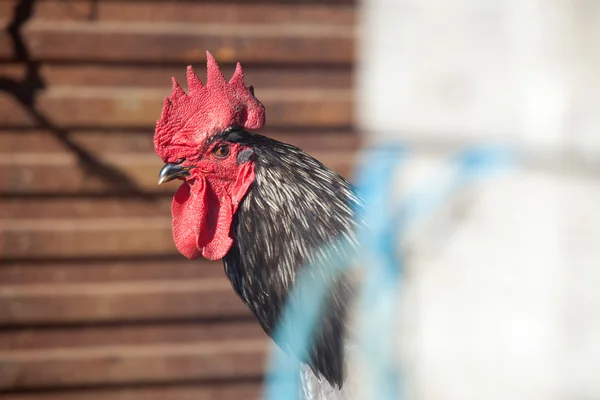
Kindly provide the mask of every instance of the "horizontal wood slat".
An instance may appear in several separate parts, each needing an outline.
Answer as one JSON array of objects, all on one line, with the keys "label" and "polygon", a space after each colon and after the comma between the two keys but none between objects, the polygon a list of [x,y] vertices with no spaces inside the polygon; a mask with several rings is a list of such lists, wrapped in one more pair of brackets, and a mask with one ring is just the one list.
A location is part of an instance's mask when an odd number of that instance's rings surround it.
[{"label": "horizontal wood slat", "polygon": [[266,339],[237,339],[178,344],[163,344],[124,346],[107,346],[79,349],[59,348],[33,351],[21,350],[0,353],[0,389],[77,386],[107,384],[180,381],[190,380],[241,379],[262,375],[265,353],[268,343]]},{"label": "horizontal wood slat", "polygon": [[[183,344],[210,341],[244,339],[267,339],[266,335],[260,326],[251,318],[245,320],[236,320],[224,322],[198,323],[156,323],[152,325],[127,325],[113,326],[97,325],[61,327],[47,327],[36,329],[29,328],[9,329],[0,331],[0,352],[6,354],[6,350],[25,350],[62,348],[69,349],[83,349],[91,347],[147,345],[155,343],[166,344]],[[78,341],[71,340],[75,334]]]},{"label": "horizontal wood slat", "polygon": [[[105,153],[117,154],[124,153],[143,153],[154,156],[153,129],[146,130],[124,131],[98,131],[70,130],[65,133],[56,134],[49,130],[0,130],[0,157],[11,154],[17,157],[16,153],[68,154],[70,150],[67,143],[71,143],[93,155]],[[357,150],[360,145],[360,138],[357,133],[347,130],[326,132],[310,129],[279,131],[261,129],[256,132],[274,139],[297,146],[310,153],[321,153],[331,151]]]},{"label": "horizontal wood slat", "polygon": [[353,0],[236,0],[232,1],[108,0],[46,0],[34,2],[0,0],[0,27],[7,27],[12,17],[18,29],[16,40],[24,46],[16,54],[12,37],[5,28],[0,31],[0,75],[6,90],[0,91],[0,398],[10,400],[73,400],[77,399],[152,400],[259,400],[268,339],[249,310],[235,294],[220,262],[184,259],[174,247],[169,207],[178,182],[157,186],[157,175],[163,163],[154,153],[152,136],[164,97],[169,94],[172,75],[185,86],[185,67],[191,63],[201,80],[206,80],[205,49],[214,54],[225,76],[230,77],[238,60],[244,65],[246,83],[255,87],[256,95],[267,107],[267,125],[260,133],[300,147],[348,178],[361,142],[353,128],[356,5]]},{"label": "horizontal wood slat", "polygon": [[12,17],[15,6],[18,4],[19,0],[0,0],[0,19],[4,20],[8,20]]},{"label": "horizontal wood slat", "polygon": [[[82,65],[60,64],[45,64],[39,72],[47,86],[101,86],[124,87],[151,87],[169,89],[171,82],[171,77],[175,77],[181,84],[185,86],[186,79],[185,75],[187,64],[183,63],[174,66],[138,65],[102,65],[86,64]],[[298,88],[317,88],[348,89],[352,87],[352,70],[347,67],[321,68],[315,66],[301,67],[290,66],[283,68],[277,68],[253,65],[243,62],[245,83],[258,89],[281,88],[291,89]],[[24,76],[24,66],[20,65],[10,66],[0,66],[0,75],[11,74],[16,77]],[[205,62],[201,61],[193,64],[194,70],[203,82],[207,81]],[[233,73],[235,65],[227,63],[218,63],[225,77],[230,77]]]},{"label": "horizontal wood slat", "polygon": [[4,258],[10,258],[83,257],[122,256],[132,256],[177,254],[173,241],[170,215],[148,218],[112,218],[77,220],[56,219],[52,220],[0,220],[0,231],[2,235],[0,239],[0,251]]},{"label": "horizontal wood slat", "polygon": [[10,22],[7,18],[10,13],[4,13],[6,7],[0,6],[0,59],[8,59],[12,58],[14,50],[12,40],[9,33],[7,29]]},{"label": "horizontal wood slat", "polygon": [[88,261],[41,263],[14,262],[0,265],[0,285],[23,284],[92,283],[103,283],[107,284],[140,281],[202,279],[211,278],[221,278],[225,277],[222,261],[210,262],[204,259],[194,260],[188,260],[179,254],[159,260],[145,259],[134,261],[120,258],[116,261]]},{"label": "horizontal wood slat", "polygon": [[58,196],[57,198],[21,197],[0,198],[0,220],[21,218],[34,219],[49,219],[64,218],[69,219],[78,218],[82,219],[81,224],[85,223],[85,218],[109,217],[121,218],[126,217],[155,217],[160,216],[165,217],[170,216],[173,193],[166,192],[158,196],[146,197],[142,196],[126,197],[117,195],[110,197],[81,197]]},{"label": "horizontal wood slat", "polygon": [[[157,176],[163,164],[155,155],[123,154],[114,154],[106,155],[98,161],[105,166],[105,170],[99,171],[98,165],[80,161],[77,157],[70,155],[43,156],[37,153],[27,154],[22,153],[0,158],[0,193],[79,193],[103,193],[109,191],[135,190],[151,192],[174,193],[179,185],[177,181],[161,185],[157,185]],[[349,176],[355,156],[355,152],[342,152],[338,153],[326,152],[322,154],[313,153],[318,159],[343,176]]]},{"label": "horizontal wood slat", "polygon": [[0,325],[60,324],[65,323],[91,323],[112,321],[127,322],[205,318],[221,318],[247,316],[251,313],[234,293],[228,280],[223,278],[152,281],[142,281],[105,284],[97,283],[79,284],[61,284],[45,285],[41,284],[0,286]]},{"label": "horizontal wood slat", "polygon": [[245,3],[239,1],[234,5],[226,2],[212,1],[143,1],[138,0],[120,1],[45,0],[38,3],[35,14],[35,18],[42,19],[86,21],[91,20],[98,22],[111,21],[190,22],[195,23],[302,23],[353,24],[355,20],[355,10],[351,2],[330,1],[308,2],[271,1],[265,2],[249,1]]},{"label": "horizontal wood slat", "polygon": [[[158,88],[169,89],[171,82],[171,77],[175,77],[185,87],[187,62],[174,65],[156,65],[152,64],[134,65],[108,64],[102,65],[89,63],[77,64],[48,63],[41,65],[39,72],[41,78],[48,87],[62,86],[115,87],[127,87]],[[316,88],[349,89],[353,86],[352,77],[352,69],[348,66],[321,67],[317,66],[297,66],[293,65],[276,68],[269,65],[265,66],[250,64],[243,62],[245,83],[259,89],[280,88]],[[27,72],[27,65],[23,63],[14,63],[10,64],[0,64],[0,76],[18,81],[25,79]],[[206,64],[203,60],[193,64],[194,70],[203,82],[206,80]],[[231,77],[235,68],[235,64],[220,62],[219,65],[225,77]]]},{"label": "horizontal wood slat", "polygon": [[18,125],[31,127],[36,125],[37,121],[25,107],[12,95],[4,91],[0,91],[0,127],[8,125]]},{"label": "horizontal wood slat", "polygon": [[29,394],[25,393],[11,393],[3,394],[3,400],[105,400],[130,400],[134,399],[149,400],[250,400],[261,398],[262,386],[258,379],[254,382],[239,382],[236,378],[229,381],[214,383],[151,385],[145,386],[137,384],[130,388],[98,388],[47,392],[42,395],[38,393]]},{"label": "horizontal wood slat", "polygon": [[58,24],[54,21],[35,20],[28,24],[24,32],[31,55],[38,60],[70,60],[121,61],[180,62],[205,62],[205,49],[209,50],[220,62],[235,62],[242,59],[245,63],[291,63],[350,64],[354,58],[354,33],[352,27],[308,24],[221,24],[217,23],[193,24],[178,23],[166,24],[159,30],[153,22],[105,22],[97,24],[67,21]]},{"label": "horizontal wood slat", "polygon": [[[164,89],[116,88],[103,88],[59,87],[46,90],[39,96],[36,110],[46,116],[53,124],[62,127],[90,126],[95,127],[141,127],[152,129],[160,115],[164,97],[170,94],[170,89],[166,84]],[[263,90],[257,89],[256,94],[268,111],[267,127],[283,127],[288,126],[317,128],[322,127],[349,127],[353,123],[352,96],[350,91],[342,90],[299,89],[293,90]],[[4,109],[1,115],[0,124],[36,128],[38,123],[23,106],[4,93],[0,98],[0,104]]]}]

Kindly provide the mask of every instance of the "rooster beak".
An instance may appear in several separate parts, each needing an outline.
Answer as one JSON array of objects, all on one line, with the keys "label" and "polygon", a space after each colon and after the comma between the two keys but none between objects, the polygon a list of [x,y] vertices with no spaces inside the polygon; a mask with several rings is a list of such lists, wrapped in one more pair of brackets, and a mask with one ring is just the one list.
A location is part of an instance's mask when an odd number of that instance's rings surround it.
[{"label": "rooster beak", "polygon": [[158,181],[159,185],[173,180],[180,177],[185,176],[189,176],[189,167],[185,167],[177,164],[168,163],[164,165],[159,174]]}]

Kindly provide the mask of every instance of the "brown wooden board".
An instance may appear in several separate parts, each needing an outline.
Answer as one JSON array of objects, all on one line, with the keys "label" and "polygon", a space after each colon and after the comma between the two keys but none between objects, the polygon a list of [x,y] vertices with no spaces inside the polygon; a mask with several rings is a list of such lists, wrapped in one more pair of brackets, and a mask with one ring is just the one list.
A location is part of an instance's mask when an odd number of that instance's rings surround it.
[{"label": "brown wooden board", "polygon": [[205,50],[211,50],[228,78],[239,60],[244,67],[246,83],[255,87],[256,95],[267,107],[267,125],[260,133],[299,146],[346,177],[350,177],[360,140],[353,128],[356,5],[350,0],[237,0],[233,1],[107,0],[41,0],[34,3],[32,16],[25,16],[27,2],[0,0],[0,27],[8,27],[19,3],[19,36],[24,46],[17,61],[13,39],[5,28],[0,33],[0,75],[8,89],[0,93],[0,398],[11,400],[73,400],[77,399],[154,400],[236,400],[259,399],[268,339],[249,310],[235,294],[220,262],[184,259],[174,247],[169,206],[178,183],[157,186],[156,179],[163,162],[154,154],[152,138],[155,123],[174,76],[185,86],[185,67],[192,63],[198,75],[205,81]]},{"label": "brown wooden board", "polygon": [[205,51],[209,50],[220,62],[234,62],[242,60],[246,63],[277,63],[350,64],[354,58],[354,33],[352,27],[308,24],[183,24],[164,24],[159,31],[153,22],[109,22],[97,23],[65,21],[59,24],[54,21],[34,20],[24,29],[28,47],[33,57],[38,60],[69,60],[174,62],[205,63]]},{"label": "brown wooden board", "polygon": [[37,122],[28,110],[12,95],[4,91],[0,91],[0,127],[7,126],[35,126]]},{"label": "brown wooden board", "polygon": [[[71,130],[58,134],[54,133],[50,130],[0,130],[0,157],[22,153],[69,154],[70,150],[69,143],[73,144],[91,154],[99,154],[144,153],[148,155],[154,155],[153,128],[130,131],[122,130],[109,131],[89,130]],[[358,150],[360,144],[360,138],[358,134],[350,130],[334,131],[320,131],[312,129],[290,130],[277,130],[262,129],[255,132],[280,141],[297,146],[308,152],[323,156],[326,151]]]},{"label": "brown wooden board", "polygon": [[0,19],[9,20],[12,18],[13,12],[15,7],[18,3],[20,1],[16,0],[1,0],[0,3]]},{"label": "brown wooden board", "polygon": [[127,260],[120,257],[116,261],[96,260],[77,260],[73,262],[68,262],[64,260],[60,262],[47,262],[43,263],[18,261],[4,264],[0,264],[0,286],[15,284],[53,284],[68,283],[72,284],[83,283],[104,283],[108,285],[115,283],[162,280],[194,280],[212,278],[221,278],[225,276],[222,261],[209,262],[203,259],[189,260],[180,255],[176,254],[171,257],[160,259]]},{"label": "brown wooden board", "polygon": [[[0,59],[11,59],[14,54],[14,50],[12,40],[7,30],[8,25],[9,21],[5,19],[5,14],[0,14]],[[4,7],[0,7],[0,12],[1,12]]]},{"label": "brown wooden board", "polygon": [[[40,113],[54,125],[58,127],[141,127],[151,130],[160,116],[163,100],[170,92],[168,86],[164,89],[69,87],[56,87],[46,91],[39,96],[35,111]],[[301,127],[314,129],[340,127],[348,128],[353,122],[353,99],[351,93],[345,90],[296,89],[294,90],[257,90],[256,94],[268,111],[266,127]],[[39,123],[27,108],[6,93],[0,93],[0,125],[38,128]]]},{"label": "brown wooden board", "polygon": [[[4,157],[0,156],[0,193],[24,194],[33,193],[104,193],[112,191],[160,192],[173,194],[180,183],[176,181],[161,185],[157,185],[157,176],[163,164],[159,158],[154,155],[128,154],[107,154],[98,159],[80,158],[72,155],[52,154],[44,155],[36,153],[26,154],[22,153]],[[349,176],[355,158],[355,152],[326,152],[322,154],[314,152],[315,157],[343,176]]]},{"label": "brown wooden board", "polygon": [[76,390],[27,393],[7,393],[2,395],[2,400],[108,400],[130,400],[134,399],[149,400],[255,400],[261,399],[262,387],[260,379],[239,381],[239,379],[234,379],[208,383],[170,383],[161,385],[151,384],[145,386],[138,384],[123,388],[110,388],[96,387],[89,389],[80,389]]},{"label": "brown wooden board", "polygon": [[344,25],[353,24],[355,20],[355,13],[354,6],[349,2],[340,2],[322,1],[309,3],[280,1],[258,2],[237,2],[233,4],[229,2],[209,1],[148,1],[141,0],[115,1],[51,0],[39,1],[36,10],[35,17],[39,19],[86,21],[148,21],[157,22],[226,23],[324,23],[336,25]]},{"label": "brown wooden board", "polygon": [[15,196],[0,198],[0,219],[10,219],[25,218],[29,220],[34,219],[55,219],[59,218],[72,219],[81,219],[83,224],[86,218],[106,217],[111,218],[144,217],[167,217],[171,215],[172,193],[165,192],[159,196],[142,196],[126,197],[118,195],[111,196],[71,197],[69,195],[45,198],[35,196],[29,197]]},{"label": "brown wooden board", "polygon": [[[50,117],[54,123],[64,127],[73,126],[94,126],[153,127],[160,115],[164,97],[170,94],[170,86],[163,89],[101,88],[58,87],[47,90],[39,98],[39,110]],[[323,127],[349,127],[352,123],[352,97],[351,92],[344,90],[301,89],[291,90],[256,90],[256,94],[268,111],[266,127],[286,126]]]},{"label": "brown wooden board", "polygon": [[[54,64],[50,63],[41,67],[41,75],[47,85],[52,86],[98,86],[121,87],[150,87],[168,89],[171,84],[171,78],[175,77],[185,88],[187,63],[182,63],[171,66],[147,64],[142,65]],[[326,67],[312,66],[302,67],[293,65],[279,68],[250,64],[240,59],[243,66],[245,81],[246,85],[252,85],[258,90],[273,88],[285,89],[312,88],[348,89],[352,87],[352,73],[351,68],[345,66],[335,67]],[[202,60],[193,64],[194,71],[202,81],[206,82],[206,63]],[[0,76],[9,75],[18,76],[23,74],[17,66],[0,66]],[[233,64],[220,62],[219,65],[225,77],[231,77],[235,68]]]},{"label": "brown wooden board", "polygon": [[129,256],[176,254],[176,250],[173,242],[170,216],[166,215],[150,218],[116,218],[78,219],[72,220],[64,219],[26,220],[20,219],[0,220],[0,231],[2,235],[0,246],[0,251],[4,258],[12,258],[83,257]]},{"label": "brown wooden board", "polygon": [[[171,78],[175,77],[185,88],[187,63],[180,63],[176,65],[164,65],[146,64],[142,65],[100,64],[87,63],[81,64],[44,63],[40,69],[40,77],[48,87],[65,86],[133,88],[135,87],[169,89],[171,85]],[[257,90],[270,89],[350,89],[353,85],[351,68],[344,66],[335,67],[299,66],[274,67],[243,63],[245,81],[246,85],[253,85]],[[0,77],[22,82],[26,75],[26,65],[21,62],[11,64],[0,64]],[[193,64],[194,70],[202,81],[206,81],[206,72],[205,61]],[[232,63],[219,63],[225,77],[231,76],[235,67]]]},{"label": "brown wooden board", "polygon": [[121,384],[126,383],[161,382],[195,380],[239,379],[260,377],[263,373],[265,353],[268,343],[267,339],[235,339],[189,343],[106,346],[83,348],[58,348],[43,350],[15,350],[0,353],[0,390],[42,387],[54,387]]},{"label": "brown wooden board", "polygon": [[[102,346],[125,346],[159,344],[177,344],[194,343],[207,341],[253,339],[267,339],[266,335],[254,318],[211,322],[168,323],[160,322],[152,324],[98,325],[45,327],[41,328],[21,328],[9,329],[0,331],[0,351],[4,354],[9,350],[27,350],[32,351],[58,348],[75,349],[96,348]],[[73,337],[77,337],[77,341],[72,341]]]},{"label": "brown wooden board", "polygon": [[100,283],[7,285],[0,286],[0,325],[25,325],[111,322],[137,322],[141,321],[219,318],[230,318],[250,315],[249,311],[239,298],[235,295],[227,278],[217,278],[189,279],[181,280],[113,282],[109,284]]},{"label": "brown wooden board", "polygon": [[26,65],[22,63],[16,62],[9,63],[0,63],[0,77],[11,80],[17,81],[21,81],[25,78],[27,70],[26,69]]}]

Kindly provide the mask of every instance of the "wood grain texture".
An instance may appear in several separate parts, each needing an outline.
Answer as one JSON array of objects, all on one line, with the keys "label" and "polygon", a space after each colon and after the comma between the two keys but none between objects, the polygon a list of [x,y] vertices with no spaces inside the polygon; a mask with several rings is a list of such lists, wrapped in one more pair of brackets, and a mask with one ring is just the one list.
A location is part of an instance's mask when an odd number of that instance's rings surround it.
[{"label": "wood grain texture", "polygon": [[[66,142],[71,143],[91,154],[103,154],[142,153],[149,156],[155,156],[153,145],[153,129],[103,131],[99,130],[80,130],[74,129],[66,131],[63,135],[58,135],[49,130],[0,130],[0,157],[22,153],[69,154],[70,150]],[[314,128],[294,130],[276,130],[262,129],[255,132],[280,141],[294,145],[308,152],[322,155],[327,151],[357,150],[360,146],[360,139],[358,134],[350,130],[332,131],[320,131]]]},{"label": "wood grain texture", "polygon": [[[173,76],[185,86],[185,74],[187,63],[178,63],[174,65],[155,65],[151,64],[135,65],[55,64],[44,65],[41,69],[41,75],[48,86],[91,86],[169,88]],[[278,68],[253,64],[244,63],[245,83],[261,89],[280,88],[292,89],[305,88],[315,88],[348,89],[352,87],[352,71],[348,66],[330,67],[308,66],[296,66],[292,65]],[[194,70],[201,80],[205,82],[206,72],[205,62],[200,61],[193,64]],[[220,67],[226,77],[231,76],[235,68],[234,64],[220,62]],[[11,72],[7,66],[0,65],[0,74],[4,68],[16,76],[18,67],[12,65]]]},{"label": "wood grain texture", "polygon": [[173,241],[171,227],[171,219],[169,215],[150,218],[102,218],[79,220],[58,219],[34,220],[15,219],[9,220],[0,220],[0,231],[4,237],[0,249],[4,258],[12,259],[21,257],[42,259],[47,258],[60,258],[122,256],[142,256],[146,254],[160,255],[177,253]]},{"label": "wood grain texture", "polygon": [[338,25],[352,25],[355,21],[355,8],[351,1],[322,1],[314,2],[266,1],[238,1],[234,4],[227,2],[210,1],[206,2],[192,1],[150,1],[138,0],[93,2],[89,0],[44,0],[37,5],[35,15],[37,19],[81,21],[131,21],[208,23],[213,22],[240,24],[238,23],[324,23]]},{"label": "wood grain texture", "polygon": [[6,9],[9,7],[4,6],[0,6],[0,59],[9,59],[13,57],[14,51],[12,41],[10,35],[7,30],[9,22],[8,15],[13,12]]},{"label": "wood grain texture", "polygon": [[23,105],[20,101],[10,94],[0,90],[0,127],[7,126],[35,126],[36,122],[35,118],[32,117],[30,112]]},{"label": "wood grain texture", "polygon": [[230,283],[225,277],[197,279],[153,281],[112,282],[108,284],[99,283],[55,284],[46,285],[41,284],[6,285],[0,286],[0,324],[8,326],[50,324],[114,322],[138,322],[142,321],[237,317],[250,315],[248,309],[233,292]]},{"label": "wood grain texture", "polygon": [[[346,177],[350,177],[360,141],[353,127],[356,5],[350,0],[187,1],[151,0],[45,0],[35,2],[30,18],[25,15],[25,1],[21,5],[19,38],[25,47],[16,61],[12,38],[4,28],[0,32],[0,76],[6,90],[0,91],[0,398],[10,400],[73,400],[77,399],[154,400],[259,400],[268,340],[250,312],[233,291],[220,262],[183,259],[173,244],[170,209],[177,182],[158,187],[156,179],[162,163],[154,153],[152,137],[164,96],[169,93],[173,75],[185,86],[185,67],[191,63],[202,80],[205,76],[205,49],[212,51],[227,78],[239,60],[244,66],[246,84],[255,86],[257,96],[267,107],[267,127],[259,132],[304,149]],[[0,27],[8,27],[19,0],[0,0]]]},{"label": "wood grain texture", "polygon": [[[170,86],[163,89],[102,88],[58,87],[47,90],[38,98],[39,110],[45,114],[52,116],[52,121],[64,127],[79,126],[110,127],[138,127],[153,128],[160,114],[164,97],[170,94]],[[268,111],[267,127],[291,126],[300,127],[348,127],[353,123],[352,94],[346,90],[299,89],[293,90],[264,90],[257,89],[256,94]]]},{"label": "wood grain texture", "polygon": [[0,281],[3,286],[14,284],[48,284],[67,283],[71,284],[86,283],[101,283],[106,284],[141,281],[203,279],[225,277],[222,262],[218,261],[213,262],[203,259],[189,260],[180,255],[175,255],[171,257],[156,258],[128,259],[120,256],[117,260],[83,260],[38,263],[32,262],[17,261],[9,263],[0,264]]},{"label": "wood grain texture", "polygon": [[176,344],[161,344],[126,346],[107,346],[78,349],[58,348],[32,351],[24,350],[14,350],[0,354],[0,389],[47,387],[63,387],[71,385],[83,386],[87,385],[154,382],[166,382],[176,380],[203,380],[256,378],[262,374],[265,352],[268,343],[266,339],[238,339]]},{"label": "wood grain texture", "polygon": [[[100,88],[90,87],[57,87],[49,89],[40,94],[36,107],[37,111],[41,113],[54,124],[60,127],[120,127],[153,129],[160,114],[164,97],[170,94],[170,89],[166,84],[164,89],[155,89],[104,87]],[[347,90],[298,89],[280,90],[263,90],[257,89],[256,94],[268,111],[269,115],[266,126],[270,128],[282,127],[327,128],[342,127],[349,128],[353,123],[353,98],[351,92]],[[12,97],[4,93],[0,93],[0,123],[8,126],[38,128],[37,121],[26,108]]]},{"label": "wood grain texture", "polygon": [[[207,322],[175,323],[157,322],[152,324],[138,325],[133,324],[116,326],[112,325],[64,326],[37,328],[19,328],[0,331],[0,351],[4,354],[9,350],[29,351],[59,348],[70,349],[81,349],[104,346],[127,346],[176,343],[181,344],[187,344],[207,341],[253,339],[266,339],[266,334],[252,318],[226,321]],[[78,341],[71,340],[75,334]]]},{"label": "wood grain texture", "polygon": [[86,197],[88,196],[77,197],[66,195],[59,195],[55,197],[41,198],[37,196],[27,197],[19,196],[0,198],[0,220],[24,218],[29,219],[55,219],[59,218],[72,219],[80,219],[83,225],[86,218],[116,218],[170,216],[173,193],[164,192],[157,196],[139,196],[127,197],[116,194],[112,196]]},{"label": "wood grain texture", "polygon": [[[24,194],[33,193],[67,193],[76,194],[87,193],[126,192],[137,191],[141,193],[174,193],[179,185],[177,181],[161,185],[157,185],[157,176],[163,164],[155,155],[131,154],[106,154],[92,163],[87,159],[82,159],[72,155],[44,155],[36,153],[24,154],[22,153],[4,157],[0,156],[0,193]],[[318,159],[343,176],[349,176],[356,152],[343,151],[338,153],[329,152],[321,153],[313,153]]]},{"label": "wood grain texture", "polygon": [[284,63],[351,64],[354,58],[354,32],[352,26],[333,26],[326,24],[224,24],[215,23],[197,24],[173,23],[164,25],[161,30],[156,30],[156,24],[149,22],[107,22],[92,24],[87,22],[67,21],[58,24],[54,21],[34,20],[25,29],[26,43],[36,60],[58,60],[69,61],[82,60],[139,62],[143,61],[201,63],[205,60],[205,49],[209,49],[219,62],[235,62],[242,59],[246,63]]},{"label": "wood grain texture", "polygon": [[82,399],[91,400],[130,400],[134,399],[153,400],[250,400],[261,398],[262,386],[259,378],[252,380],[247,379],[242,381],[236,378],[209,383],[169,383],[158,385],[154,383],[146,385],[135,384],[125,388],[97,387],[64,391],[52,391],[41,393],[37,392],[32,394],[24,393],[11,393],[3,394],[3,400],[78,400]]},{"label": "wood grain texture", "polygon": [[0,18],[3,20],[9,21],[13,14],[14,9],[16,5],[17,5],[19,1],[17,0],[3,0],[1,1],[0,2]]}]

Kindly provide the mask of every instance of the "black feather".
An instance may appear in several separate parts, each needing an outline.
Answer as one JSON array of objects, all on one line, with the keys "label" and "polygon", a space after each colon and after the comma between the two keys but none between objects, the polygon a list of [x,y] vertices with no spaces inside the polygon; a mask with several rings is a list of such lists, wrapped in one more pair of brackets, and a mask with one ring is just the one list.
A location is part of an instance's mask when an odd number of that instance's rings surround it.
[{"label": "black feather", "polygon": [[[298,148],[260,135],[238,130],[221,133],[219,139],[242,144],[252,149],[252,160],[255,164],[255,181],[240,205],[233,221],[232,230],[234,244],[224,259],[225,270],[236,292],[250,308],[267,334],[272,335],[288,295],[295,282],[299,269],[318,260],[320,249],[342,237],[355,244],[355,224],[354,211],[360,206],[349,183],[324,165]],[[346,316],[354,288],[348,277],[341,277],[330,291],[323,315],[315,333],[315,340],[308,354],[304,355],[287,343],[277,343],[282,349],[304,362],[333,385],[342,386],[345,374],[344,343]],[[310,279],[323,279],[323,271],[315,271],[310,274]],[[250,154],[245,154],[238,162],[247,162]]]}]

